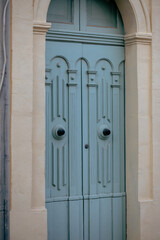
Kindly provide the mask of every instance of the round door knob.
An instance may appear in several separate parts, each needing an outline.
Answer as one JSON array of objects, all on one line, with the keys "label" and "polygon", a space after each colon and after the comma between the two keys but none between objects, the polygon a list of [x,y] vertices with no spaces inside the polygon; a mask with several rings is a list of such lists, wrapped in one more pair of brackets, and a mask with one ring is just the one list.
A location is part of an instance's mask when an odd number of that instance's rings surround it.
[{"label": "round door knob", "polygon": [[109,136],[111,132],[109,129],[105,128],[103,131],[103,135],[105,136]]},{"label": "round door knob", "polygon": [[99,125],[98,131],[98,135],[100,139],[105,140],[108,138],[111,133],[111,131],[112,130],[108,129],[107,125],[101,125],[100,127]]},{"label": "round door knob", "polygon": [[57,140],[62,140],[65,136],[66,132],[64,127],[61,125],[55,125],[57,126],[53,127],[52,132],[53,137]]},{"label": "round door knob", "polygon": [[65,130],[63,128],[59,128],[57,131],[57,135],[60,137],[64,135],[65,134]]}]

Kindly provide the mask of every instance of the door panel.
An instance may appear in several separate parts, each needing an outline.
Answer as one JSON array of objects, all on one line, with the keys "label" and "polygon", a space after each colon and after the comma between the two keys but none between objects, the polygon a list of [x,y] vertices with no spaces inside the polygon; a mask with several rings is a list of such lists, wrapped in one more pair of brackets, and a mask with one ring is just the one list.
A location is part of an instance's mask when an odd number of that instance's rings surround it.
[{"label": "door panel", "polygon": [[[124,155],[120,154],[120,146],[124,149],[124,142],[120,144],[121,138],[120,134],[125,135],[120,130],[124,117],[123,112],[120,113],[122,104],[122,99],[123,91],[120,85],[123,86],[124,76],[122,77],[123,72],[119,73],[119,65],[124,57],[123,48],[116,47],[116,52],[114,47],[108,46],[102,46],[87,44],[83,44],[83,58],[87,59],[91,70],[88,71],[82,63],[82,80],[85,84],[82,83],[83,88],[82,92],[85,92],[85,97],[82,98],[83,106],[83,140],[85,144],[88,140],[89,147],[87,156],[84,149],[83,160],[83,165],[88,167],[83,169],[83,180],[84,212],[85,229],[84,230],[84,239],[100,240],[109,239],[119,240],[124,239],[125,226],[124,223],[124,212],[121,210],[125,202],[122,191],[124,191],[124,179],[121,173],[122,168],[124,168]],[[103,128],[109,129],[111,133],[108,137],[104,138],[100,135]],[[115,230],[113,230],[112,222],[115,223]],[[86,130],[88,126],[88,132]],[[122,136],[122,142],[124,139]]]},{"label": "door panel", "polygon": [[112,206],[111,199],[109,198],[102,198],[98,199],[84,200],[84,239],[86,240],[90,239],[91,240],[95,240],[99,239],[103,240],[109,240],[113,239],[112,236]]},{"label": "door panel", "polygon": [[46,205],[48,212],[48,239],[81,240],[125,240],[125,199],[124,168],[124,96],[123,90],[124,86],[124,47],[87,44],[77,44],[61,42],[48,42],[46,46]]},{"label": "door panel", "polygon": [[124,34],[124,29],[122,19],[120,15],[119,11],[114,1],[110,0],[71,0],[51,0],[48,11],[47,17],[47,21],[52,23],[51,27],[51,31],[59,30],[64,31],[71,31],[75,32],[80,31],[85,32],[107,34],[105,33],[114,34]]},{"label": "door panel", "polygon": [[[84,195],[90,195],[112,193],[112,167],[111,163],[112,159],[112,134],[105,139],[102,138],[98,135],[101,130],[101,127],[106,126],[112,133],[112,98],[111,79],[111,75],[112,69],[110,64],[107,59],[108,51],[107,47],[103,45],[103,56],[98,54],[99,50],[99,46],[91,45],[83,45],[83,54],[84,58],[88,58],[90,66],[92,66],[92,70],[87,71],[87,82],[85,85],[85,89],[86,89],[88,102],[84,102],[84,105],[88,104],[88,111],[83,115],[88,115],[87,119],[83,120],[83,129],[88,128],[88,133],[84,130],[83,137],[85,137],[86,133],[88,134],[88,139],[89,146],[88,153],[88,160],[89,168],[86,174],[89,177],[83,176],[87,178],[88,184],[87,184],[90,188],[85,192],[86,180],[83,181],[84,185],[83,187],[84,191]],[[85,162],[85,157],[83,157],[83,158]]]},{"label": "door panel", "polygon": [[62,30],[67,30],[78,31],[79,29],[79,0],[51,0],[48,11],[47,17],[47,21],[52,23],[52,24],[51,28],[55,30],[55,29]]},{"label": "door panel", "polygon": [[[77,239],[81,240],[83,235],[83,217],[82,184],[82,165],[81,142],[81,78],[77,77],[81,73],[80,65],[75,66],[76,61],[81,54],[81,44],[74,45],[70,43],[56,43],[52,44],[48,43],[46,50],[47,57],[46,88],[46,205],[48,212],[48,238],[52,240],[54,235],[59,240],[72,239]],[[61,137],[57,134],[59,129],[65,130],[64,134],[60,133]],[[70,52],[71,48],[74,53],[74,57]]]}]

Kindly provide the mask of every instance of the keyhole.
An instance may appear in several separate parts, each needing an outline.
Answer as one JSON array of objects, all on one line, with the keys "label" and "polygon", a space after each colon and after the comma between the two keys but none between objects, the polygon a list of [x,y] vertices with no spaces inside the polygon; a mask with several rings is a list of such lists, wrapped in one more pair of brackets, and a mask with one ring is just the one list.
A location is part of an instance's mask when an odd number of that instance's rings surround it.
[{"label": "keyhole", "polygon": [[85,144],[85,149],[88,149],[89,147],[89,145],[87,144]]}]

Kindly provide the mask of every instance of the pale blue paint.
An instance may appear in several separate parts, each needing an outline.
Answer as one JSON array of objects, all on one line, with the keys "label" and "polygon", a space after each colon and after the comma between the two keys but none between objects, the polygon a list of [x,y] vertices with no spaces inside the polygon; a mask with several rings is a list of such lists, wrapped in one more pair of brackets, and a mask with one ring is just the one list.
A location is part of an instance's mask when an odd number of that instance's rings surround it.
[{"label": "pale blue paint", "polygon": [[75,31],[90,32],[96,32],[106,34],[124,34],[124,29],[121,17],[117,7],[114,1],[110,0],[56,0],[52,0],[50,4],[47,17],[47,21],[52,23],[51,29]]},{"label": "pale blue paint", "polygon": [[[125,177],[124,170],[125,166],[124,147],[124,50],[123,41],[121,37],[117,35],[105,37],[102,34],[99,39],[104,42],[100,45],[98,41],[98,35],[93,34],[88,37],[84,34],[74,34],[74,39],[65,32],[54,32],[52,29],[47,37],[46,48],[46,205],[48,212],[48,240],[125,240]],[[103,136],[103,129],[109,129],[112,133],[107,137]],[[57,137],[57,129],[64,130],[64,136]],[[84,1],[80,2],[80,6],[83,6]],[[86,143],[89,147],[85,148]]]}]

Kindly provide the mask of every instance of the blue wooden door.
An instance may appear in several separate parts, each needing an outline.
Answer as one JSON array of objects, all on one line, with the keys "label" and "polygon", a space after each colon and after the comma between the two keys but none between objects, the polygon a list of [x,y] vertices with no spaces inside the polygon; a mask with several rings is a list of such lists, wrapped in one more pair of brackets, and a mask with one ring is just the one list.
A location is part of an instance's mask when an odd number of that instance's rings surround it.
[{"label": "blue wooden door", "polygon": [[[82,129],[81,112],[81,68],[77,61],[77,60],[81,55],[81,44],[63,43],[56,43],[48,42],[46,50],[47,61],[46,76],[46,205],[48,212],[48,239],[64,240],[75,239],[83,239],[83,203],[82,180],[82,140],[81,133]],[[59,130],[61,130],[61,134],[57,135]]]},{"label": "blue wooden door", "polygon": [[103,45],[95,44],[77,43],[60,41],[47,41],[46,48],[46,203],[48,218],[48,240],[125,240],[125,202],[124,157],[124,47],[104,44]]},{"label": "blue wooden door", "polygon": [[[120,240],[125,239],[125,202],[124,167],[124,125],[124,112],[123,108],[124,102],[123,97],[124,77],[123,68],[124,52],[122,47],[115,47],[83,44],[83,59],[87,59],[88,67],[85,61],[82,61],[82,92],[83,138],[83,182],[84,214],[84,239],[97,240]],[[88,149],[84,148],[85,143],[88,143]]]}]

